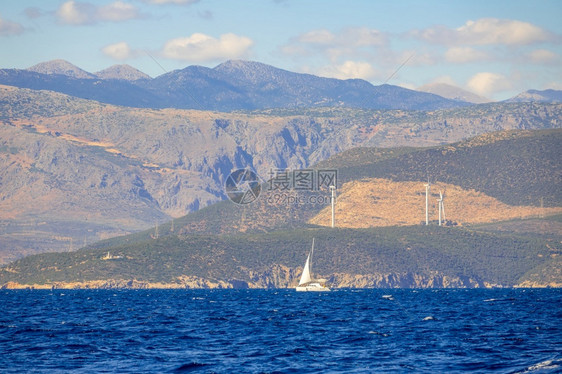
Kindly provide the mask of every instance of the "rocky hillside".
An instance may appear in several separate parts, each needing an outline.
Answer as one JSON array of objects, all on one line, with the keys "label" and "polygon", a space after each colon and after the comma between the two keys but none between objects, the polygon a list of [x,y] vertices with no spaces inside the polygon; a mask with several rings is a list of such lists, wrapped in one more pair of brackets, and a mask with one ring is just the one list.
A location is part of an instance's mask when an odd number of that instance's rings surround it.
[{"label": "rocky hillside", "polygon": [[[396,149],[358,148],[343,152],[324,162],[319,162],[318,167],[332,167],[341,169],[342,181],[351,181],[373,177],[389,179],[395,182],[425,182],[429,179],[432,184],[449,184],[458,186],[467,191],[473,190],[481,192],[506,204],[514,206],[523,205],[553,207],[562,206],[562,196],[559,191],[562,186],[562,172],[560,164],[561,152],[559,145],[562,140],[562,132],[558,129],[541,131],[506,131],[484,134],[465,141],[427,149],[403,148]],[[433,193],[438,192],[434,186]],[[443,190],[447,187],[437,187]]]},{"label": "rocky hillside", "polygon": [[[4,262],[33,252],[74,249],[97,240],[153,226],[196,210],[225,198],[224,183],[229,173],[236,168],[252,168],[265,178],[273,169],[304,169],[343,150],[358,146],[425,146],[458,141],[475,134],[501,129],[538,129],[560,127],[562,104],[493,104],[431,112],[329,108],[227,113],[166,109],[159,110],[112,106],[55,93],[2,86],[0,90],[0,199],[1,215],[0,256]],[[428,165],[415,175],[416,180],[424,180],[427,168],[436,168]]]},{"label": "rocky hillside", "polygon": [[[388,226],[417,225],[425,220],[425,186],[427,175],[431,175],[430,218],[434,225],[438,218],[436,201],[439,197],[439,191],[443,191],[447,220],[452,225],[473,227],[485,223],[494,230],[521,233],[531,232],[553,234],[561,234],[562,227],[556,220],[549,223],[516,224],[522,219],[548,217],[559,212],[562,205],[562,175],[559,144],[562,140],[562,129],[538,131],[509,131],[487,134],[458,143],[431,148],[354,148],[336,155],[313,166],[313,170],[337,170],[337,195],[336,218],[339,227],[359,228]],[[160,226],[160,236],[195,233],[224,235],[242,232],[267,232],[282,229],[300,228],[308,224],[326,226],[330,224],[329,192],[325,188],[309,191],[275,188],[277,176],[272,181],[263,185],[258,199],[250,204],[238,205],[228,201],[216,203],[173,221]],[[149,240],[154,233],[154,228],[134,235],[102,241],[91,245],[97,248],[109,248],[136,241]],[[509,224],[491,223],[515,219]],[[500,152],[504,157],[495,157]]]},{"label": "rocky hillside", "polygon": [[[263,185],[259,199],[247,205],[237,205],[230,201],[220,202],[139,233],[108,239],[76,251],[28,256],[0,268],[0,284],[7,288],[48,287],[108,288],[117,287],[143,288],[148,287],[190,288],[291,287],[295,285],[313,237],[318,241],[314,267],[316,275],[328,278],[334,287],[463,287],[562,286],[559,268],[562,234],[560,191],[562,184],[559,159],[561,130],[508,131],[483,135],[463,142],[428,148],[356,148],[339,154],[315,166],[310,170],[338,170],[337,229],[328,228],[329,202],[325,189],[303,191],[276,189],[277,176]],[[428,162],[443,166],[449,182],[432,179],[431,224],[427,226],[420,224],[424,216],[424,180]],[[435,201],[438,189],[445,193],[446,226],[438,227]],[[524,206],[531,185],[547,197]],[[149,201],[145,191],[138,185],[133,196]],[[40,231],[40,226],[36,223],[27,229]],[[6,153],[19,155],[14,149],[5,149]],[[373,178],[369,175],[378,175],[386,178]]]},{"label": "rocky hillside", "polygon": [[[423,182],[396,182],[386,179],[369,178],[356,181],[352,181],[344,184],[338,193],[336,213],[338,227],[358,228],[406,225],[415,225],[425,221],[425,188]],[[446,213],[442,215],[442,225],[467,225],[562,214],[562,207],[513,206],[504,203],[481,192],[474,190],[466,190],[456,185],[440,182],[436,182],[431,185],[429,201],[429,215],[432,223],[436,224],[439,219],[438,200],[442,195]],[[327,206],[315,216],[308,223],[324,226],[331,226],[331,208]]]}]

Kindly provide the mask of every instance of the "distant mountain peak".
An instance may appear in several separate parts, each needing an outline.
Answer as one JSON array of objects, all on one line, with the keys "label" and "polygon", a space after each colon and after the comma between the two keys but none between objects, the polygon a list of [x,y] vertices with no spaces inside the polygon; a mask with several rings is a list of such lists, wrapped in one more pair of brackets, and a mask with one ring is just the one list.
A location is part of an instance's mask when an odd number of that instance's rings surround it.
[{"label": "distant mountain peak", "polygon": [[214,71],[237,78],[247,80],[253,83],[270,81],[279,79],[280,75],[287,75],[285,74],[297,75],[297,73],[290,72],[276,67],[255,61],[239,60],[229,60],[213,68]]},{"label": "distant mountain peak", "polygon": [[550,103],[558,102],[562,102],[562,90],[546,89],[548,90],[529,90],[519,94],[512,98],[507,100],[507,102],[552,102]]},{"label": "distant mountain peak", "polygon": [[150,76],[131,66],[126,64],[120,65],[114,65],[110,67],[95,73],[98,78],[105,79],[114,79],[130,81],[134,81],[142,79],[151,79]]},{"label": "distant mountain peak", "polygon": [[491,102],[491,100],[481,96],[475,94],[471,92],[455,86],[449,84],[443,83],[432,83],[421,86],[416,90],[420,91],[435,94],[445,98],[460,101],[468,102],[476,104]]},{"label": "distant mountain peak", "polygon": [[228,60],[220,64],[215,67],[214,70],[236,70],[252,68],[258,67],[263,69],[264,68],[270,69],[275,67],[260,62],[245,60]]},{"label": "distant mountain peak", "polygon": [[83,79],[96,79],[95,75],[92,74],[85,71],[65,60],[59,59],[37,64],[26,70],[44,74],[55,74],[62,75],[74,78]]}]

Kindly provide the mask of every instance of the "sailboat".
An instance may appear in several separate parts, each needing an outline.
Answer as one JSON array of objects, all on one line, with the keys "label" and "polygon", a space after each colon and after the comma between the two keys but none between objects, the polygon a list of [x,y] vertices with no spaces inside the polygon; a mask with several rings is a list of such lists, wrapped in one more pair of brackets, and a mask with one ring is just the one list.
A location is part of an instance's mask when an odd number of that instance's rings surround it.
[{"label": "sailboat", "polygon": [[311,268],[311,264],[313,255],[314,247],[314,239],[313,237],[312,248],[307,258],[298,286],[296,287],[296,291],[330,291],[330,289],[325,285],[326,281],[325,279],[321,279],[315,280],[312,277]]}]

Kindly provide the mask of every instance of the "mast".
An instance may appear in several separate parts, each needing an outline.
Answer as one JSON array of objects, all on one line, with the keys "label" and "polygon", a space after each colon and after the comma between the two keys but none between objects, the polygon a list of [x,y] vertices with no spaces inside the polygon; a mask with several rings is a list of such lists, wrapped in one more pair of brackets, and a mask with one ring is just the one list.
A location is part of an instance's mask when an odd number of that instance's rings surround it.
[{"label": "mast", "polygon": [[310,256],[309,271],[310,277],[312,281],[312,273],[311,271],[312,263],[314,248],[314,244],[315,238],[313,238],[311,251]]}]

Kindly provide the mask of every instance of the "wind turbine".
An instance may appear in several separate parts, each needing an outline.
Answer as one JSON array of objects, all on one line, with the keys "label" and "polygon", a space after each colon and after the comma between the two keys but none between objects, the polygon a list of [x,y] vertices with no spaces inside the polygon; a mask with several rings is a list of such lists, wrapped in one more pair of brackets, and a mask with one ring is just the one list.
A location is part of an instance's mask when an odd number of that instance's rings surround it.
[{"label": "wind turbine", "polygon": [[334,228],[335,226],[335,215],[336,191],[336,187],[333,185],[332,185],[329,187],[331,192],[331,227]]},{"label": "wind turbine", "polygon": [[[447,217],[445,217],[445,203],[444,198],[445,200],[445,195],[442,195],[441,198],[441,210],[443,213],[443,222],[445,222],[447,221]],[[446,189],[445,190],[446,192]]]},{"label": "wind turbine", "polygon": [[425,209],[426,219],[426,225],[429,225],[429,194],[431,183],[430,185],[429,178],[427,184],[425,184],[426,190],[426,205]]},{"label": "wind turbine", "polygon": [[440,193],[440,197],[441,198],[437,199],[438,203],[439,217],[439,226],[443,225],[442,224],[442,222],[446,221],[445,215],[444,204],[444,199],[443,194],[440,190],[439,195]]},{"label": "wind turbine", "polygon": [[440,197],[441,198],[437,199],[438,205],[439,225],[440,227],[442,224],[442,210],[443,196],[441,190],[440,193]]}]

